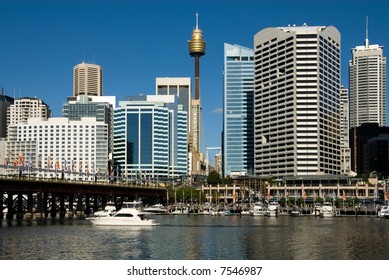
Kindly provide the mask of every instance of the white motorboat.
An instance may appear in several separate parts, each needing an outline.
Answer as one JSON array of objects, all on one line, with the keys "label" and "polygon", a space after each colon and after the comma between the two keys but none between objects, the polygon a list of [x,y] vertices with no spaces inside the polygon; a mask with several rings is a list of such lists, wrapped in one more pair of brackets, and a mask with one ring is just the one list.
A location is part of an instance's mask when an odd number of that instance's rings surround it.
[{"label": "white motorboat", "polygon": [[105,226],[155,226],[160,225],[153,220],[145,218],[145,215],[140,212],[143,206],[141,202],[124,202],[121,209],[112,215],[103,217],[96,217],[88,218],[94,225]]},{"label": "white motorboat", "polygon": [[149,207],[143,209],[143,213],[150,214],[167,214],[168,212],[168,210],[161,204],[156,204]]},{"label": "white motorboat", "polygon": [[175,210],[171,212],[171,214],[178,215],[183,215],[181,214],[187,215],[189,214],[189,210],[188,206],[182,203],[180,203],[175,206]]},{"label": "white motorboat", "polygon": [[278,217],[279,213],[279,204],[275,202],[271,202],[268,207],[267,210],[267,216],[272,217]]},{"label": "white motorboat", "polygon": [[322,218],[329,217],[334,217],[336,213],[335,212],[333,208],[333,206],[330,202],[326,202],[321,206],[320,213],[320,217],[324,217]]},{"label": "white motorboat", "polygon": [[114,203],[112,202],[108,202],[103,210],[96,212],[93,213],[93,216],[96,217],[104,217],[113,215],[116,211],[116,207]]},{"label": "white motorboat", "polygon": [[246,210],[242,210],[240,214],[243,215],[253,215],[253,212],[250,210],[244,209]]},{"label": "white motorboat", "polygon": [[378,216],[379,218],[383,218],[388,219],[389,217],[389,206],[387,205],[383,205],[385,206],[382,206],[380,210],[378,212]]},{"label": "white motorboat", "polygon": [[315,215],[319,215],[321,210],[322,205],[319,203],[315,203],[313,207],[312,213],[310,214],[317,216]]},{"label": "white motorboat", "polygon": [[299,209],[298,211],[296,206],[294,206],[292,210],[289,215],[289,216],[294,217],[299,217],[301,213],[300,213]]},{"label": "white motorboat", "polygon": [[255,204],[252,211],[252,215],[255,216],[266,216],[267,212],[265,207],[263,205],[259,204]]},{"label": "white motorboat", "polygon": [[299,217],[300,216],[300,212],[297,210],[292,210],[290,214],[291,217]]}]

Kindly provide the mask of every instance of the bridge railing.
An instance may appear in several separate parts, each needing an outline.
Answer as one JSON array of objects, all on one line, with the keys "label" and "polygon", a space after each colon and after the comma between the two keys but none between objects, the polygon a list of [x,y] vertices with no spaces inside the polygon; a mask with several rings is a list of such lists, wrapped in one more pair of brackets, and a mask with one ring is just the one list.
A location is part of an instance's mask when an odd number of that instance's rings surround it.
[{"label": "bridge railing", "polygon": [[108,185],[131,187],[136,187],[159,188],[157,189],[165,188],[165,185],[156,181],[137,180],[133,178],[127,178],[119,176],[110,175],[98,173],[94,173],[69,171],[45,168],[37,168],[8,165],[0,165],[0,179],[7,180],[7,179],[12,180],[16,179],[21,180],[55,182],[74,184]]}]

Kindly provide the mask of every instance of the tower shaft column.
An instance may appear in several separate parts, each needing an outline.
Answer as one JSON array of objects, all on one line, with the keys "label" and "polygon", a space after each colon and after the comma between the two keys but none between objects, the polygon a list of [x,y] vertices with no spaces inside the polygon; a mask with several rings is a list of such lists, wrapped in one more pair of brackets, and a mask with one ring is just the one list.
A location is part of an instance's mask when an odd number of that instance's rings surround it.
[{"label": "tower shaft column", "polygon": [[194,87],[195,93],[195,99],[200,99],[200,58],[201,57],[197,56],[195,58],[195,83]]}]

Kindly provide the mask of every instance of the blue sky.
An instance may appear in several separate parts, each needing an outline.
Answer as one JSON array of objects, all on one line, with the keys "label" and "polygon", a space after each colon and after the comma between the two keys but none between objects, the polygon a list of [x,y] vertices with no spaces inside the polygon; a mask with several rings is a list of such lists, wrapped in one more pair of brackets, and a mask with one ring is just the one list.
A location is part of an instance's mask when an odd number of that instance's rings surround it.
[{"label": "blue sky", "polygon": [[202,147],[221,146],[220,136],[222,129],[222,101],[223,42],[249,47],[253,47],[253,36],[259,31],[265,28],[292,25],[333,25],[341,32],[342,44],[342,83],[348,89],[348,61],[351,56],[351,48],[364,43],[366,15],[369,17],[369,39],[371,44],[379,44],[385,47],[389,46],[389,1],[366,0],[342,1],[333,1],[305,0],[295,1],[271,0],[267,1],[255,0],[166,0],[126,0],[89,0],[45,0],[0,0],[0,87],[4,87],[7,95],[16,97],[35,96],[44,100],[52,109],[55,117],[61,116],[61,108],[67,97],[72,95],[72,70],[75,65],[83,61],[96,63],[103,67],[104,75],[104,95],[115,95],[118,101],[122,100],[128,95],[141,94],[155,94],[155,77],[193,77],[194,71],[193,59],[188,54],[187,42],[195,25],[195,13],[199,12],[199,26],[207,43],[206,54],[201,59],[201,96],[203,111],[203,121]]}]

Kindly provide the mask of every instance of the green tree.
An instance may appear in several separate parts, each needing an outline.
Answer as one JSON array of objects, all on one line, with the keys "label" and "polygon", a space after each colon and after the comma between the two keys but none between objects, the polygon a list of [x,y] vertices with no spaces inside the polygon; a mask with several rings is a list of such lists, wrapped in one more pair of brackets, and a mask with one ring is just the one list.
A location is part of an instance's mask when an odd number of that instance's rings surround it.
[{"label": "green tree", "polygon": [[280,205],[283,207],[287,206],[286,205],[286,196],[285,198],[284,196],[280,198]]},{"label": "green tree", "polygon": [[224,177],[226,178],[222,178],[221,181],[221,182],[223,185],[228,184],[226,185],[231,185],[233,181],[231,177]]},{"label": "green tree", "polygon": [[219,175],[219,173],[215,171],[211,171],[208,176],[207,181],[208,184],[212,185],[216,185],[221,183],[220,173]]}]

